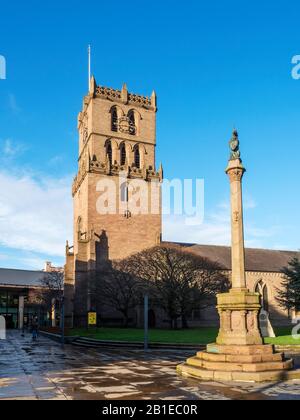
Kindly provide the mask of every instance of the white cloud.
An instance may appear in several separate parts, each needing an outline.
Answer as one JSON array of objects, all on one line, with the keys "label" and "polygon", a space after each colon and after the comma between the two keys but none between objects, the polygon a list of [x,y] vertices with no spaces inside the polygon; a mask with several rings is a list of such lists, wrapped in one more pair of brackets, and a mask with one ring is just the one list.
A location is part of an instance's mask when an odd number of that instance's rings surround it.
[{"label": "white cloud", "polygon": [[34,253],[32,257],[20,258],[18,260],[19,263],[22,267],[33,270],[40,270],[44,269],[45,265],[45,259],[41,258],[43,257],[34,256]]},{"label": "white cloud", "polygon": [[185,222],[185,216],[164,216],[163,223],[164,240],[178,242],[203,244],[218,245],[229,245],[230,241],[230,220],[226,213],[218,209],[216,212],[206,217],[203,224],[196,226],[188,226]]},{"label": "white cloud", "polygon": [[0,185],[1,189],[0,200],[0,244],[5,247],[22,250],[35,252],[52,256],[63,256],[64,252],[65,240],[72,237],[72,211],[71,188],[71,178],[55,179],[50,178],[38,181],[29,176],[23,176],[19,177],[10,175],[5,172],[0,172]]},{"label": "white cloud", "polygon": [[3,154],[8,158],[13,158],[25,151],[25,148],[23,144],[17,143],[10,139],[5,139],[3,145]]},{"label": "white cloud", "polygon": [[62,155],[58,155],[56,156],[55,156],[49,160],[48,164],[50,165],[48,166],[55,166],[60,165],[63,161],[64,159]]}]

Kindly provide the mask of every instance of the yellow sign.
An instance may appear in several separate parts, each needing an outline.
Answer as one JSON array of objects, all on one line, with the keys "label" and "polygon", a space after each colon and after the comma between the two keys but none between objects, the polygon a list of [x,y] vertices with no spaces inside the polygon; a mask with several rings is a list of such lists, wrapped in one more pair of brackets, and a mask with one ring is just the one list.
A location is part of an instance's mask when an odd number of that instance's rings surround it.
[{"label": "yellow sign", "polygon": [[97,324],[97,313],[89,313],[88,316],[88,325],[91,326],[96,326]]}]

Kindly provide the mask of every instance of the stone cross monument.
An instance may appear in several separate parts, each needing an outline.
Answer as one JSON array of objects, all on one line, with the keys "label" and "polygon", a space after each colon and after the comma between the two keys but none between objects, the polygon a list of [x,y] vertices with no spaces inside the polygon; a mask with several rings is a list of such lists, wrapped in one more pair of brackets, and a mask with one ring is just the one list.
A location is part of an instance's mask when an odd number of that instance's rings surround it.
[{"label": "stone cross monument", "polygon": [[263,341],[259,328],[258,318],[261,307],[259,294],[255,293],[250,293],[246,285],[245,260],[244,234],[243,215],[242,192],[242,179],[246,171],[242,163],[240,156],[238,133],[234,131],[230,144],[231,154],[228,166],[226,172],[230,181],[231,197],[231,220],[232,242],[232,288],[228,294],[223,294],[218,296],[218,309],[220,317],[220,332],[217,340],[217,344],[236,345],[262,345]]},{"label": "stone cross monument", "polygon": [[226,171],[230,181],[231,197],[232,256],[232,286],[229,292],[217,296],[217,306],[220,317],[220,328],[216,343],[207,346],[207,351],[198,353],[195,357],[188,359],[185,364],[178,366],[178,373],[186,377],[192,377],[200,380],[258,382],[283,380],[300,378],[300,370],[293,370],[293,360],[286,360],[284,354],[275,352],[272,345],[264,345],[258,321],[261,308],[259,293],[250,292],[247,287],[245,267],[245,258],[242,193],[242,181],[245,171],[240,154],[238,132],[235,130],[230,141],[231,156]]}]

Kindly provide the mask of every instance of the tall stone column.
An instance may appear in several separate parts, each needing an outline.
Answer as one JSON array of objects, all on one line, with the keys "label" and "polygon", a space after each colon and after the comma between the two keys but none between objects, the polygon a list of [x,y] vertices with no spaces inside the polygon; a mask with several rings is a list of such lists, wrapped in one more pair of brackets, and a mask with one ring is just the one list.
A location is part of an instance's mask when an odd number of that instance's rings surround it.
[{"label": "tall stone column", "polygon": [[231,313],[231,330],[226,329],[221,326],[217,342],[218,344],[233,345],[258,345],[262,344],[262,337],[256,322],[254,323],[254,327],[249,331],[247,327],[249,314],[255,316],[260,309],[260,300],[258,294],[249,292],[246,282],[244,233],[243,212],[242,183],[243,176],[246,171],[242,163],[239,146],[239,140],[237,131],[235,130],[230,141],[230,148],[231,152],[229,162],[226,170],[230,183],[231,210],[232,254],[232,287],[228,294],[222,294],[218,296],[218,310],[225,311]]},{"label": "tall stone column", "polygon": [[[232,242],[232,289],[246,290],[245,262],[244,233],[243,215],[242,192],[242,180],[245,170],[240,159],[235,157],[234,155],[232,160],[230,160],[226,172],[230,179],[231,199],[231,220]],[[236,141],[234,136],[232,141]]]}]

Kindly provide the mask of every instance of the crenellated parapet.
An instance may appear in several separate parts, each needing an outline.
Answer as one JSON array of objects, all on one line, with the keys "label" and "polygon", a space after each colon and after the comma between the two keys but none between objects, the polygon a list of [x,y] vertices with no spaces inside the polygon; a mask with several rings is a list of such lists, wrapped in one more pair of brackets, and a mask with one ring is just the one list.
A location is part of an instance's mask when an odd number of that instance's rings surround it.
[{"label": "crenellated parapet", "polygon": [[96,88],[95,95],[101,97],[105,99],[117,100],[121,100],[122,94],[123,93],[119,90],[107,87],[101,86],[97,86]]},{"label": "crenellated parapet", "polygon": [[128,94],[128,103],[130,104],[147,107],[151,107],[151,98],[135,94]]},{"label": "crenellated parapet", "polygon": [[140,107],[155,111],[157,106],[157,99],[154,91],[151,96],[145,96],[133,93],[128,92],[126,84],[124,84],[121,90],[111,88],[102,86],[97,86],[95,81],[91,83],[91,90],[90,95],[97,98],[97,97],[115,102],[118,102],[134,106],[135,107]]},{"label": "crenellated parapet", "polygon": [[135,167],[134,164],[132,166],[124,165],[120,165],[116,163],[112,164],[108,158],[105,163],[100,161],[94,155],[92,159],[91,157],[87,166],[84,162],[79,168],[79,171],[77,175],[74,179],[72,191],[73,196],[77,193],[85,178],[88,173],[92,173],[110,176],[125,176],[129,179],[143,179],[146,181],[156,181],[163,182],[163,171],[162,164],[157,172],[154,168],[150,166],[140,169]]}]

